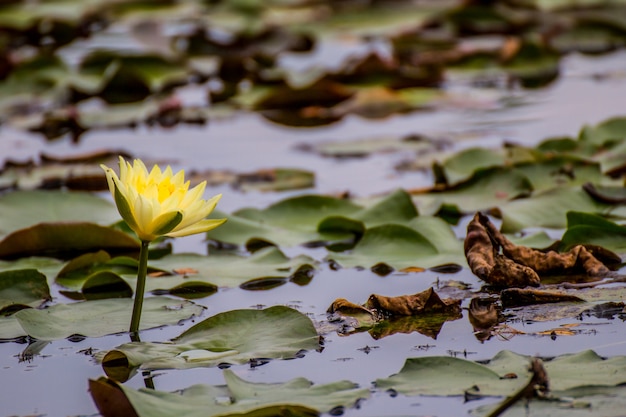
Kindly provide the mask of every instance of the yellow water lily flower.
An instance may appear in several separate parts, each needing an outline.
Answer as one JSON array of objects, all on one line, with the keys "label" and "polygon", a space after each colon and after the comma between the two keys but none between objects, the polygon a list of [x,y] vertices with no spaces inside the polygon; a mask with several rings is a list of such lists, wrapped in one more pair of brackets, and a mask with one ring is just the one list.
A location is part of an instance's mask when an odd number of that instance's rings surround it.
[{"label": "yellow water lily flower", "polygon": [[151,241],[161,236],[180,237],[205,232],[215,228],[224,223],[227,219],[206,219],[221,198],[221,194],[206,200],[202,199],[206,185],[205,181],[189,190],[189,181],[185,182],[183,169],[174,175],[169,165],[163,172],[156,164],[149,173],[142,160],[135,159],[132,165],[120,156],[119,161],[119,178],[114,170],[104,165],[100,165],[105,171],[109,188],[122,217],[142,241]]}]

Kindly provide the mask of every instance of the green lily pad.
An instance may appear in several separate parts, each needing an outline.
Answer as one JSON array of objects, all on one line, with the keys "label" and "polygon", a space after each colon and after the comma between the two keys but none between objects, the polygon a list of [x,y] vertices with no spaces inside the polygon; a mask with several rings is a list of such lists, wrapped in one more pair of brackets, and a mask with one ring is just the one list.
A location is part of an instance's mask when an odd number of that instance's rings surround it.
[{"label": "green lily pad", "polygon": [[418,153],[421,155],[426,152],[431,152],[438,149],[441,145],[428,138],[417,135],[398,137],[386,136],[347,141],[330,142],[301,146],[305,150],[310,150],[326,157],[345,158],[361,158],[376,153],[384,153],[406,151],[410,151]]},{"label": "green lily pad", "polygon": [[533,188],[533,193],[538,193],[558,187],[567,186],[579,186],[589,182],[594,182],[608,184],[617,182],[603,175],[600,164],[588,160],[566,155],[561,156],[541,157],[535,161],[522,163],[515,165],[515,170],[523,173],[529,180]]},{"label": "green lily pad", "polygon": [[609,387],[623,384],[626,380],[626,376],[623,372],[626,367],[626,356],[617,356],[604,359],[592,350],[586,350],[579,353],[568,355],[562,355],[546,363],[545,367],[550,377],[550,387],[553,392],[557,393],[564,393],[570,390],[582,387],[599,386]]},{"label": "green lily pad", "polygon": [[553,245],[557,240],[552,238],[544,231],[539,231],[539,232],[523,235],[508,235],[506,236],[510,241],[516,245],[520,246],[524,246],[536,249],[544,249],[549,247]]},{"label": "green lily pad", "polygon": [[[105,273],[113,275],[118,278],[109,277],[114,281],[121,280],[124,275],[135,277],[138,269],[138,261],[134,258],[120,256],[113,258],[106,251],[100,250],[101,251],[82,254],[66,263],[56,275],[55,282],[70,290],[77,291],[85,287],[98,287],[97,280],[90,284],[88,283],[92,277],[97,277],[100,273]],[[149,272],[154,271],[149,268]]]},{"label": "green lily pad", "polygon": [[[522,401],[516,403],[510,408],[506,410],[506,417],[587,417],[592,412],[597,415],[605,417],[619,417],[623,416],[626,405],[626,389],[622,387],[609,388],[603,387],[601,388],[586,388],[575,390],[568,392],[568,398],[562,398],[559,402],[549,401],[532,401],[529,405]],[[492,405],[484,405],[470,411],[471,416],[489,416],[496,406]]]},{"label": "green lily pad", "polygon": [[310,171],[300,169],[288,168],[277,168],[269,170],[262,170],[255,173],[247,174],[241,174],[237,176],[236,187],[244,191],[250,191],[254,190],[263,192],[276,191],[281,191],[312,188],[315,184],[315,174]]},{"label": "green lily pad", "polygon": [[14,68],[7,78],[0,83],[0,109],[8,111],[15,105],[31,99],[35,96],[53,98],[58,98],[59,91],[55,88],[67,77],[68,69],[60,58],[52,56],[35,56],[35,57],[22,63]]},{"label": "green lily pad", "polygon": [[597,148],[601,148],[611,143],[620,142],[626,138],[626,118],[622,117],[616,117],[604,121],[594,126],[586,126],[582,128],[579,134],[578,140],[583,143],[592,145]]},{"label": "green lily pad", "polygon": [[[282,415],[286,409],[309,410],[315,414],[328,412],[336,407],[350,407],[360,399],[369,397],[369,391],[365,389],[358,389],[354,383],[345,380],[321,385],[317,385],[303,378],[297,378],[284,383],[254,383],[245,381],[229,370],[224,370],[224,377],[226,382],[226,386],[195,385],[176,393],[142,389],[137,390],[118,384],[114,384],[126,397],[139,417],[145,416],[166,417],[183,414],[191,417],[198,416],[253,415],[257,416],[272,415]],[[303,415],[301,410],[293,415]]]},{"label": "green lily pad", "polygon": [[[400,372],[389,377],[375,380],[376,387],[382,389],[393,389],[398,392],[409,396],[422,395],[448,396],[461,395],[467,390],[474,386],[478,386],[482,395],[493,395],[504,396],[513,392],[523,384],[528,372],[523,373],[519,379],[501,379],[501,374],[484,365],[454,357],[436,357],[408,358]],[[497,355],[505,354],[516,361],[510,365],[515,369],[520,369],[519,363],[528,364],[528,358],[501,352]]]},{"label": "green lily pad", "polygon": [[[501,351],[487,365],[452,357],[433,357],[409,358],[400,372],[387,378],[376,380],[377,387],[395,390],[409,396],[420,395],[432,395],[445,396],[462,395],[474,386],[478,387],[481,396],[508,396],[526,384],[530,375],[527,369],[531,358],[506,351]],[[626,356],[620,356],[604,359],[592,351],[588,350],[572,355],[563,355],[544,363],[550,383],[552,393],[563,393],[580,387],[595,386],[612,387],[626,382],[626,375],[623,371],[626,365]],[[517,378],[501,378],[506,374],[515,374]]]},{"label": "green lily pad", "polygon": [[509,60],[502,65],[502,69],[511,76],[518,79],[523,87],[530,88],[542,87],[548,85],[558,77],[560,71],[559,64],[560,57],[558,53],[545,46],[544,43],[530,35],[527,39],[523,39],[517,53]]},{"label": "green lily pad", "polygon": [[82,222],[87,222],[102,225],[110,225],[119,221],[120,217],[115,207],[111,202],[87,193],[54,191],[21,191],[6,194],[0,197],[0,210],[3,214],[0,220],[0,236],[41,223]]},{"label": "green lily pad", "polygon": [[118,275],[109,271],[100,271],[88,277],[82,287],[81,291],[86,300],[93,300],[111,298],[129,298],[133,296],[134,291],[127,282]]},{"label": "green lily pad", "polygon": [[246,257],[230,253],[215,252],[208,256],[193,254],[179,254],[169,255],[149,263],[150,267],[168,271],[184,271],[184,275],[164,276],[148,279],[146,288],[150,291],[158,289],[167,289],[176,287],[189,280],[207,282],[222,287],[235,287],[252,280],[269,279],[278,277],[285,278],[291,277],[302,268],[315,269],[316,261],[303,254],[289,259],[277,247],[265,247]]},{"label": "green lily pad", "polygon": [[4,237],[0,242],[0,258],[7,259],[38,255],[59,256],[92,251],[98,249],[104,249],[111,252],[136,252],[139,248],[139,242],[130,235],[114,229],[91,223],[81,222],[42,223],[23,229],[15,231]]},{"label": "green lily pad", "polygon": [[461,241],[457,239],[449,224],[442,220],[434,217],[421,216],[416,218],[406,226],[398,224],[386,224],[367,229],[363,237],[351,252],[331,254],[330,258],[345,267],[371,267],[378,264],[383,263],[395,269],[416,268],[429,268],[446,264],[466,265]]},{"label": "green lily pad", "polygon": [[501,232],[506,233],[514,233],[530,227],[542,227],[556,229],[564,229],[567,225],[566,213],[570,211],[578,211],[594,213],[600,213],[607,212],[610,206],[596,201],[580,188],[559,187],[534,195],[529,198],[511,201],[501,206],[502,220]]},{"label": "green lily pad", "polygon": [[[214,229],[207,234],[208,238],[219,241],[243,246],[250,238],[259,238],[283,246],[290,246],[321,239],[316,230],[318,223],[327,216],[346,215],[357,211],[360,207],[346,200],[329,197],[311,195],[286,199],[274,204],[263,210],[249,208],[239,210],[228,216],[229,221],[219,228]],[[211,217],[223,214],[214,212]]]},{"label": "green lily pad", "polygon": [[440,164],[437,165],[435,171],[441,173],[441,178],[437,181],[449,185],[453,185],[470,179],[476,170],[503,166],[506,160],[505,156],[501,151],[487,148],[478,147],[464,150],[458,152],[446,159]]},{"label": "green lily pad", "polygon": [[455,206],[460,213],[468,213],[498,207],[511,200],[530,194],[532,190],[532,185],[526,176],[514,169],[497,167],[489,169],[475,171],[473,176],[468,180],[441,191],[433,190],[412,195],[420,214],[433,215],[446,206]]},{"label": "green lily pad", "polygon": [[[73,335],[80,335],[90,337],[98,337],[111,334],[124,332],[128,330],[134,300],[121,298],[79,302],[70,304],[58,304],[42,310],[32,309],[20,310],[12,316],[18,321],[23,330],[23,334],[41,340],[53,340],[66,338]],[[174,325],[182,320],[202,314],[204,307],[189,302],[163,297],[145,298],[144,302],[140,328],[145,329],[166,325]],[[12,335],[0,334],[0,338],[16,337]]]},{"label": "green lily pad", "polygon": [[[219,287],[230,287],[243,286],[247,283],[254,281],[260,286],[274,279],[279,279],[283,282],[296,277],[301,271],[313,271],[317,262],[304,254],[289,259],[275,246],[261,248],[249,256],[243,256],[235,253],[218,251],[207,256],[193,253],[170,254],[156,260],[149,261],[148,270],[149,274],[146,284],[146,290],[159,294],[174,294],[188,298],[211,295]],[[83,255],[72,260],[59,272],[56,278],[57,283],[69,289],[76,291],[89,287],[97,286],[99,281],[92,281],[105,273],[116,282],[117,291],[126,292],[125,287],[118,279],[123,280],[131,288],[135,287],[137,272],[137,260],[124,256],[112,258],[105,252],[97,252]]]},{"label": "green lily pad", "polygon": [[[206,297],[218,292],[218,287],[212,284],[200,281],[188,281],[165,291],[166,294],[176,296],[187,299],[197,299]],[[158,294],[158,291],[153,291],[154,294]]]},{"label": "green lily pad", "polygon": [[567,213],[567,229],[561,239],[561,250],[565,251],[578,244],[590,244],[600,246],[618,253],[626,253],[626,227],[619,225],[596,214],[572,211]]},{"label": "green lily pad", "polygon": [[103,367],[108,374],[120,374],[120,367],[129,369],[140,366],[144,369],[184,369],[198,367],[212,367],[221,364],[241,364],[257,358],[293,358],[302,350],[314,350],[319,348],[319,338],[311,320],[306,316],[293,309],[282,306],[276,306],[261,310],[233,310],[215,315],[195,325],[168,343],[133,342],[119,346],[114,350],[107,352],[102,358]]},{"label": "green lily pad", "polygon": [[438,5],[434,5],[430,8],[422,8],[399,3],[389,7],[376,6],[372,7],[341,10],[331,14],[325,21],[307,25],[304,27],[322,36],[328,36],[335,34],[368,35],[372,36],[381,35],[394,35],[417,27],[435,12],[444,9]]},{"label": "green lily pad", "polygon": [[[605,150],[603,150],[594,156],[593,160],[599,162],[602,172],[607,175],[615,177],[619,176],[626,171],[626,164],[624,160],[626,157],[626,140],[622,139],[619,142]],[[596,182],[598,180],[588,179],[592,182]]]},{"label": "green lily pad", "polygon": [[52,285],[54,278],[63,267],[65,262],[57,259],[44,257],[31,257],[29,258],[23,258],[12,261],[0,261],[0,271],[10,271],[28,269],[34,269],[44,274],[48,281],[48,286]]},{"label": "green lily pad", "polygon": [[25,338],[27,336],[24,330],[17,319],[12,315],[8,316],[0,316],[0,341],[8,341]]},{"label": "green lily pad", "polygon": [[[226,224],[207,233],[207,237],[211,239],[232,244],[243,245],[255,238],[275,245],[286,246],[309,243],[321,243],[328,244],[338,241],[354,239],[355,235],[361,236],[365,228],[386,223],[406,223],[417,215],[417,211],[407,193],[402,190],[397,190],[365,207],[346,200],[323,196],[313,195],[290,198],[281,201],[263,210],[253,209],[242,209],[228,216],[229,220]],[[218,216],[224,213],[216,213],[212,216]]]},{"label": "green lily pad", "polygon": [[18,310],[29,307],[35,307],[41,304],[42,302],[51,300],[50,290],[47,281],[46,276],[35,269],[22,269],[20,270],[12,270],[0,272],[0,316],[9,314]]},{"label": "green lily pad", "polygon": [[98,94],[106,101],[112,103],[125,103],[142,100],[150,94],[159,92],[173,86],[187,83],[188,72],[184,65],[156,54],[146,53],[120,53],[108,51],[94,51],[83,59],[80,65],[79,74],[88,77],[99,77],[102,81],[100,90]]},{"label": "green lily pad", "polygon": [[583,53],[596,54],[605,53],[613,51],[616,47],[623,46],[626,42],[623,35],[609,27],[603,27],[599,25],[589,24],[580,24],[558,35],[548,41],[551,46],[563,54],[577,51]]}]

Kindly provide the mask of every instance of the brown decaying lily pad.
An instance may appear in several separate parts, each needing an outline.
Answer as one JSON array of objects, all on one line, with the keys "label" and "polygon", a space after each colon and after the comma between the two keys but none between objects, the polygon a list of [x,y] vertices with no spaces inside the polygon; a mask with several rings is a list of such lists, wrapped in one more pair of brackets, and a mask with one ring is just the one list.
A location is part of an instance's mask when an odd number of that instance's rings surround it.
[{"label": "brown decaying lily pad", "polygon": [[462,300],[448,299],[441,299],[432,287],[417,294],[390,297],[374,294],[370,296],[364,306],[352,303],[344,299],[338,299],[334,301],[328,309],[328,313],[338,313],[347,315],[366,314],[380,318],[405,316],[409,316],[434,313],[441,314],[451,313],[458,314],[461,310],[460,305]]},{"label": "brown decaying lily pad", "polygon": [[346,320],[347,316],[356,320],[356,327],[367,328],[373,338],[378,339],[397,333],[407,333],[418,332],[435,339],[445,322],[460,319],[462,315],[460,306],[462,300],[450,299],[443,299],[431,288],[416,294],[391,297],[373,294],[369,298],[365,305],[359,305],[342,298],[335,300],[327,310],[329,314],[342,316],[343,321],[353,327],[354,321]]},{"label": "brown decaying lily pad", "polygon": [[[539,286],[541,281],[540,274],[544,275],[560,273],[578,273],[583,272],[591,276],[605,276],[611,273],[609,268],[583,245],[577,245],[567,252],[561,253],[551,250],[544,252],[524,246],[519,246],[514,244],[498,231],[489,218],[481,213],[477,213],[468,225],[464,246],[466,258],[473,273],[489,284],[498,287],[516,287]],[[618,258],[617,255],[608,253],[609,257]]]}]

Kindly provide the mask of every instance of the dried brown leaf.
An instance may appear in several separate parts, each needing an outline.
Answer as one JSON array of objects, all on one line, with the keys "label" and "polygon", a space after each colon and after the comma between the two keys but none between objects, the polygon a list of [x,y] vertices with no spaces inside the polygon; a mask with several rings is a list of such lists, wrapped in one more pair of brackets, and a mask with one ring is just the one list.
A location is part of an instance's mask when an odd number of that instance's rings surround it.
[{"label": "dried brown leaf", "polygon": [[392,297],[388,297],[375,294],[371,295],[366,303],[366,307],[371,310],[376,310],[379,314],[387,317],[392,316],[409,316],[422,314],[439,313],[456,313],[460,312],[460,304],[461,300],[445,299],[440,299],[431,286],[431,288],[417,294]]},{"label": "dried brown leaf", "polygon": [[473,273],[486,282],[497,287],[516,287],[537,286],[541,283],[540,275],[572,273],[584,273],[591,276],[607,276],[610,272],[608,267],[583,245],[577,245],[567,252],[561,253],[551,250],[544,252],[527,247],[515,245],[504,236],[486,216],[477,212],[472,221],[468,224],[467,235],[464,246],[466,258]]}]

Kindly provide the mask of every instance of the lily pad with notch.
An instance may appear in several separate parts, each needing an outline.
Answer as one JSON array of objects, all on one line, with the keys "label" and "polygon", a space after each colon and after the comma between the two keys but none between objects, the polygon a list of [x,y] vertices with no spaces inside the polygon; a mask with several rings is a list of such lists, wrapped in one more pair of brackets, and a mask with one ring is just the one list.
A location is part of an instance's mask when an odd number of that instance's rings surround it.
[{"label": "lily pad with notch", "polygon": [[226,311],[208,318],[196,324],[168,343],[138,342],[123,344],[101,356],[103,368],[108,375],[124,374],[119,367],[129,370],[138,367],[142,369],[185,369],[199,367],[213,367],[222,364],[239,364],[248,363],[251,358],[264,358],[283,359],[292,358],[304,350],[314,350],[319,348],[319,338],[311,320],[304,314],[285,306],[275,306],[260,310],[247,309]]},{"label": "lily pad with notch", "polygon": [[[90,337],[98,337],[127,331],[132,309],[133,300],[126,298],[113,298],[101,300],[87,301],[68,304],[57,304],[42,310],[29,308],[21,310],[9,317],[16,320],[22,328],[22,335],[31,337],[39,340],[54,340],[66,338],[75,335]],[[201,314],[205,308],[188,301],[184,301],[163,297],[151,297],[144,300],[141,328],[145,329],[168,325],[174,325],[181,321]],[[0,339],[17,337],[13,334],[0,334]],[[7,331],[14,327],[7,327]],[[101,319],[106,316],[106,320]]]},{"label": "lily pad with notch", "polygon": [[[92,396],[100,407],[113,396],[100,386],[105,383],[116,390],[115,395],[122,395],[139,417],[171,417],[183,413],[189,417],[234,415],[241,416],[258,416],[281,415],[285,413],[306,417],[313,416],[333,410],[352,406],[359,400],[370,396],[369,391],[346,380],[317,385],[303,378],[296,378],[283,383],[257,383],[245,381],[230,370],[223,371],[226,386],[195,385],[184,389],[180,392],[174,393],[144,389],[136,390],[110,380],[90,381]],[[104,417],[112,417],[122,410],[121,406],[113,405],[111,411],[102,413]],[[124,401],[117,400],[114,404],[124,404]],[[227,401],[219,400],[228,397]]]}]

